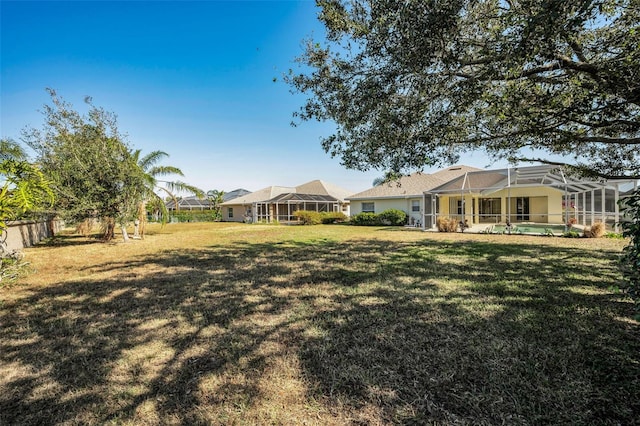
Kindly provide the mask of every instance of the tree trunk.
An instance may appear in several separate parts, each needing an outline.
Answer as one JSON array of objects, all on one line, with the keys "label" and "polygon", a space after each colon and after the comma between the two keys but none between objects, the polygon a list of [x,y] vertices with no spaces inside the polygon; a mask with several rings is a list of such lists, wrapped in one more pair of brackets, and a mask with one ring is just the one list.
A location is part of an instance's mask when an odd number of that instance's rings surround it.
[{"label": "tree trunk", "polygon": [[104,226],[103,224],[104,228],[103,240],[106,242],[111,241],[114,237],[115,221],[111,218],[104,218],[103,220]]},{"label": "tree trunk", "polygon": [[144,237],[145,226],[147,221],[146,202],[144,201],[140,203],[138,212],[139,228],[139,238],[143,239]]},{"label": "tree trunk", "polygon": [[126,227],[125,225],[121,225],[121,230],[124,242],[129,242],[130,239],[129,238]]}]

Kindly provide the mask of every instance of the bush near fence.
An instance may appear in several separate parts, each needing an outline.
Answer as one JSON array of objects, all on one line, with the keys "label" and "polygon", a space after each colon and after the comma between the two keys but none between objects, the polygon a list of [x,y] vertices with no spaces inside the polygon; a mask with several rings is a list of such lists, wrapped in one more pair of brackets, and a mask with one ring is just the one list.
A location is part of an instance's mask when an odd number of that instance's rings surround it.
[{"label": "bush near fence", "polygon": [[196,211],[174,211],[170,213],[170,222],[212,222],[221,220],[220,213],[214,210],[200,210]]}]

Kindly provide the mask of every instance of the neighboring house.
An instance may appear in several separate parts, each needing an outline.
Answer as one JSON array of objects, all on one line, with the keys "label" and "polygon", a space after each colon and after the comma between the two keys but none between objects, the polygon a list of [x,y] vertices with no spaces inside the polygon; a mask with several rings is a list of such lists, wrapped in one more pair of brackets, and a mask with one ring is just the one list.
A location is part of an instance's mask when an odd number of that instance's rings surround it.
[{"label": "neighboring house", "polygon": [[231,200],[248,194],[252,192],[251,191],[244,189],[238,189],[228,192],[223,193],[223,202],[226,202]]},{"label": "neighboring house", "polygon": [[[211,209],[211,204],[207,198],[200,199],[195,196],[188,196],[178,200],[178,210],[207,210]],[[250,193],[250,191],[243,189],[237,189],[223,194],[223,202],[228,201],[243,195]],[[172,211],[176,210],[175,202],[171,200],[165,203],[168,210]]]},{"label": "neighboring house", "polygon": [[558,224],[574,223],[589,226],[596,222],[605,222],[615,229],[620,219],[618,200],[638,184],[636,180],[596,181],[574,178],[566,175],[560,166],[547,165],[490,170],[481,170],[469,171],[440,185],[425,190],[423,202],[426,206],[423,222],[427,229],[435,227],[438,217],[448,217],[465,222],[470,226],[479,224],[516,223],[524,222]]},{"label": "neighboring house", "polygon": [[458,165],[443,169],[433,174],[418,172],[402,177],[397,180],[386,182],[346,198],[351,202],[351,213],[355,215],[363,212],[380,213],[389,209],[403,210],[408,216],[408,224],[418,226],[422,223],[424,214],[424,191],[439,186],[468,172],[480,170],[469,166]]},{"label": "neighboring house", "polygon": [[222,213],[224,221],[246,222],[288,222],[297,220],[294,215],[297,210],[307,210],[323,212],[342,212],[349,216],[349,203],[346,198],[350,191],[320,180],[315,180],[295,187],[270,186],[254,192],[240,196],[232,200],[222,203]]},{"label": "neighboring house", "polygon": [[171,211],[180,210],[206,210],[210,209],[210,204],[207,198],[200,199],[195,196],[189,196],[182,198],[178,199],[178,204],[177,208],[174,200],[170,200],[165,203],[167,210]]}]

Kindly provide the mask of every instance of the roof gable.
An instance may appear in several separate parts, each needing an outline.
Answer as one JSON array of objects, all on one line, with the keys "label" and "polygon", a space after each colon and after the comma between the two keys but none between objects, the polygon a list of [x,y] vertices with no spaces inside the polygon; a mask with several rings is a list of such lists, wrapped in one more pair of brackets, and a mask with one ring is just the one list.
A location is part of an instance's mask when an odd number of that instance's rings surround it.
[{"label": "roof gable", "polygon": [[329,183],[319,180],[314,180],[295,187],[273,186],[267,187],[249,194],[246,194],[223,203],[221,205],[229,205],[248,204],[266,202],[285,194],[303,194],[307,196],[320,196],[343,201],[351,192],[345,189]]}]

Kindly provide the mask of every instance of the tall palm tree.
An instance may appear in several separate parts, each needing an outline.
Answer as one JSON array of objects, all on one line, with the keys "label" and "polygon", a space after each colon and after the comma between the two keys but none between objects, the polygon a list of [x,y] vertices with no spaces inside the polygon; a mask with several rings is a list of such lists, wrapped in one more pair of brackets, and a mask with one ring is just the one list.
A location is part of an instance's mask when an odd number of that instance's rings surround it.
[{"label": "tall palm tree", "polygon": [[158,150],[153,151],[146,155],[141,157],[141,150],[136,150],[133,154],[134,160],[143,173],[146,182],[145,195],[138,207],[139,232],[141,238],[144,234],[144,228],[146,221],[146,204],[151,200],[161,201],[156,204],[161,208],[160,214],[162,221],[166,220],[168,213],[165,204],[162,199],[156,192],[161,191],[169,195],[174,201],[177,209],[178,207],[176,192],[185,192],[193,194],[202,199],[205,195],[204,191],[196,187],[181,181],[175,180],[167,180],[159,179],[159,177],[174,175],[181,176],[185,174],[177,167],[171,166],[157,165],[161,160],[169,156],[166,152]]}]

